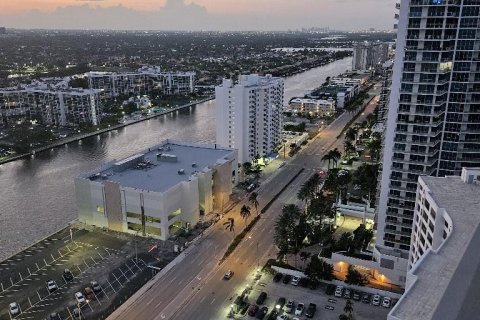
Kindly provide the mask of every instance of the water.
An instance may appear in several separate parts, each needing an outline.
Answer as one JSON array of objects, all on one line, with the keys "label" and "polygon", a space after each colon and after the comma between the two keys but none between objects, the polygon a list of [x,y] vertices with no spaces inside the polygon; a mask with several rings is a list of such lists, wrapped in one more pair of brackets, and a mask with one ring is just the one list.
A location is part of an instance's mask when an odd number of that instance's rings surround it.
[{"label": "water", "polygon": [[[190,142],[213,143],[215,139],[215,103],[211,101],[171,114],[162,116],[77,142],[39,154],[32,158],[0,165],[0,261],[15,252],[61,228],[77,217],[73,180],[79,173],[91,170],[108,161],[122,158],[142,150],[167,138]],[[286,79],[286,98],[302,95],[305,90],[310,90],[324,82],[327,76],[333,76],[345,71],[351,64],[351,58],[347,58],[325,66],[313,69]]]}]

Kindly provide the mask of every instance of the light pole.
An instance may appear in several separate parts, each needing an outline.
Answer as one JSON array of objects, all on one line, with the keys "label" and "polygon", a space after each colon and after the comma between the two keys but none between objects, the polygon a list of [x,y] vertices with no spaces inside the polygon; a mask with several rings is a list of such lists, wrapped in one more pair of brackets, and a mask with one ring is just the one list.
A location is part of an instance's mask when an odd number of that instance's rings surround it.
[{"label": "light pole", "polygon": [[257,265],[257,269],[259,266],[259,260],[258,251],[259,243],[257,240],[256,249],[256,253]]}]

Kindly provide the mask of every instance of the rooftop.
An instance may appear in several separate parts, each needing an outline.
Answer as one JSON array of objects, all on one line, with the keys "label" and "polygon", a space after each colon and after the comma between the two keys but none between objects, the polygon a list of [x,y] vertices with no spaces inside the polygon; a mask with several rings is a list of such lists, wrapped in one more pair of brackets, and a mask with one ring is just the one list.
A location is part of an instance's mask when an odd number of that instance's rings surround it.
[{"label": "rooftop", "polygon": [[107,181],[118,182],[121,186],[156,192],[163,192],[183,181],[188,181],[193,174],[206,170],[209,166],[226,161],[226,157],[234,150],[232,149],[216,147],[216,145],[195,145],[185,144],[169,140],[167,140],[160,144],[143,152],[131,156],[122,160],[110,162],[100,169],[81,176],[100,183]]},{"label": "rooftop", "polygon": [[476,319],[480,313],[480,306],[477,302],[480,298],[480,256],[477,251],[480,246],[480,181],[470,184],[463,182],[459,176],[441,177],[421,177],[430,190],[430,194],[440,208],[444,208],[452,220],[453,225],[451,234],[437,251],[430,251],[419,262],[416,268],[412,269],[412,273],[416,278],[416,280],[389,315],[389,319]]}]

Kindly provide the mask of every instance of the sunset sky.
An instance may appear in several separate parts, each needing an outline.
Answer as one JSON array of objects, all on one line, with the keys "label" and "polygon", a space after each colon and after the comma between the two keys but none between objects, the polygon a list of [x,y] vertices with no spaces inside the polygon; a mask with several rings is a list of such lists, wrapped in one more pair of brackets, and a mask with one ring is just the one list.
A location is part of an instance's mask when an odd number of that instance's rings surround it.
[{"label": "sunset sky", "polygon": [[[28,17],[25,21],[25,28],[37,26],[43,27],[45,23],[44,15],[51,18],[65,10],[88,10],[113,16],[115,9],[126,9],[122,12],[141,14],[160,12],[168,7],[181,18],[184,10],[191,12],[197,10],[214,19],[218,17],[218,28],[222,30],[223,24],[222,18],[226,16],[234,17],[238,23],[242,21],[251,24],[253,29],[278,29],[283,24],[287,28],[297,27],[328,26],[345,30],[364,27],[364,28],[373,27],[381,29],[392,29],[395,0],[16,0],[0,0],[0,25],[4,24],[2,20],[6,21],[6,27],[11,20],[14,27],[22,27],[20,21],[7,18]],[[61,22],[56,26],[52,23],[52,27],[69,27]],[[257,19],[262,16],[266,19],[264,25]],[[106,27],[109,27],[109,22],[105,21]]]}]

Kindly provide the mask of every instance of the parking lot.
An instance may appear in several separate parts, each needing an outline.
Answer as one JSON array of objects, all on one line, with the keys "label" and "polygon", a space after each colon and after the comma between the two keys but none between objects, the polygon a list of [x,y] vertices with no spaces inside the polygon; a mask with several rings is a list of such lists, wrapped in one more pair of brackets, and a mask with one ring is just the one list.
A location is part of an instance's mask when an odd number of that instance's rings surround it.
[{"label": "parking lot", "polygon": [[[259,307],[268,306],[268,314],[264,319],[268,319],[268,315],[276,306],[278,299],[283,297],[287,302],[290,300],[294,301],[294,310],[298,303],[303,303],[305,308],[301,315],[294,315],[294,311],[287,315],[292,320],[295,316],[299,319],[307,319],[305,312],[311,302],[316,304],[316,312],[312,319],[338,320],[340,315],[344,313],[344,308],[347,300],[342,297],[337,297],[325,294],[326,284],[320,284],[317,288],[312,290],[309,287],[295,286],[290,283],[284,284],[281,279],[279,282],[273,282],[272,276],[263,274],[259,281],[254,284],[247,298],[248,303],[255,304],[261,292],[267,292],[267,297],[264,303]],[[390,309],[380,306],[375,306],[370,303],[366,303],[351,299],[353,306],[353,315],[356,320],[385,320]],[[241,318],[250,319],[256,319],[256,317],[246,314]],[[284,314],[285,307],[284,306],[279,314]]]},{"label": "parking lot", "polygon": [[[0,319],[48,319],[52,313],[57,313],[56,319],[72,319],[81,312],[82,319],[103,319],[112,307],[119,304],[151,278],[156,269],[147,267],[155,261],[153,257],[140,249],[137,256],[130,239],[101,232],[82,230],[73,230],[66,229],[44,240],[8,259],[0,263]],[[18,304],[18,314],[11,315],[9,311],[9,304],[14,302]],[[95,293],[87,291],[91,281],[97,281],[99,285],[95,289]],[[77,301],[75,297],[75,292],[81,292],[85,300]],[[48,289],[47,281],[53,281]],[[69,269],[70,273],[65,273],[65,269]]]}]

